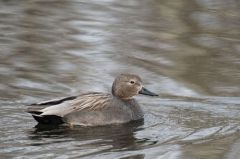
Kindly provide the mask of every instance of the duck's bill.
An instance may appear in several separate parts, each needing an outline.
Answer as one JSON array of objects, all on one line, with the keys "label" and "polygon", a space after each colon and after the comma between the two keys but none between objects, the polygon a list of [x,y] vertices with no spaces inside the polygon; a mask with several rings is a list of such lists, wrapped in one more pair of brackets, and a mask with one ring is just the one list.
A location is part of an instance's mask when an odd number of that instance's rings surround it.
[{"label": "duck's bill", "polygon": [[158,96],[158,94],[156,94],[150,91],[143,87],[142,88],[139,92],[139,94],[147,95],[152,96]]}]

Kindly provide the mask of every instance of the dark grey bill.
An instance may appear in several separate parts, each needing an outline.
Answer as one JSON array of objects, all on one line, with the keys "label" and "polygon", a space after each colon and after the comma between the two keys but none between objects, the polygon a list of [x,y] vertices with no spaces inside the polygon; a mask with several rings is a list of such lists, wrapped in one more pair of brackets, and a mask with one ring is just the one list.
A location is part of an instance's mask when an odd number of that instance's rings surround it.
[{"label": "dark grey bill", "polygon": [[147,95],[152,96],[158,96],[158,95],[152,92],[151,92],[145,88],[143,86],[142,88],[139,92],[139,94]]}]

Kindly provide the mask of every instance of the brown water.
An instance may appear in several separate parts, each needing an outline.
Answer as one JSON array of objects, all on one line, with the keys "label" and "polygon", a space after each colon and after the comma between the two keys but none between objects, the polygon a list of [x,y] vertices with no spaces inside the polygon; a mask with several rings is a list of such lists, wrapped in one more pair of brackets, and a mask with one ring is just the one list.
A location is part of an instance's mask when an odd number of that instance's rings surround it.
[{"label": "brown water", "polygon": [[[238,159],[240,155],[240,138],[239,134],[240,124],[240,4],[238,0],[185,0],[181,1],[167,0],[150,0],[146,1],[136,0],[91,0],[87,1],[75,0],[34,0],[28,1],[0,0],[0,118],[0,158],[26,159],[53,158],[61,159],[76,158],[88,158],[155,159]],[[135,123],[117,126],[90,128],[35,128],[36,123],[29,114],[24,112],[29,103],[77,94],[87,91],[109,91],[114,77],[120,73],[135,73],[141,76],[147,88],[160,94],[159,98],[138,96],[137,99],[145,111],[145,123]]]}]

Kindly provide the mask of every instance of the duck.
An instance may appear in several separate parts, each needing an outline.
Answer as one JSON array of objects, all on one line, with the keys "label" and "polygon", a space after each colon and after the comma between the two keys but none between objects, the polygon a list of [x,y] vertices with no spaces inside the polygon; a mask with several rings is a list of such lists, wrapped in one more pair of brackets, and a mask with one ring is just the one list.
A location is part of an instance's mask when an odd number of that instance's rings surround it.
[{"label": "duck", "polygon": [[137,75],[131,74],[119,74],[115,79],[112,85],[112,89],[111,93],[93,92],[84,93],[77,96],[71,96],[55,100],[31,104],[31,105],[27,110],[38,123],[38,124],[51,125],[57,125],[66,124],[72,126],[76,125],[85,126],[100,126],[114,124],[120,124],[127,123],[133,121],[142,120],[144,116],[143,112],[139,104],[133,97],[139,94],[151,96],[158,96],[158,94],[152,92],[147,89],[143,86],[141,78]]}]

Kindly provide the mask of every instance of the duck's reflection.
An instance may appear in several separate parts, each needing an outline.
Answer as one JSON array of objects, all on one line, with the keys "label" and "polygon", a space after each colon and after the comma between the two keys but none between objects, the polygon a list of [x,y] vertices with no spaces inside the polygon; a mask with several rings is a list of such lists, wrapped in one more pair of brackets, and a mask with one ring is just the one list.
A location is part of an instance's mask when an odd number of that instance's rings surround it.
[{"label": "duck's reflection", "polygon": [[[135,138],[134,133],[141,129],[141,127],[144,123],[142,119],[139,121],[135,121],[125,124],[94,127],[80,127],[76,126],[71,128],[64,126],[58,126],[36,125],[34,131],[33,130],[29,136],[30,140],[40,141],[42,142],[33,142],[32,146],[38,144],[44,145],[58,142],[75,141],[79,142],[74,146],[81,146],[86,145],[94,147],[98,146],[102,146],[102,145],[110,147],[111,150],[134,149],[138,149],[138,141],[141,143],[140,139]],[[41,140],[44,138],[50,140]]]}]

